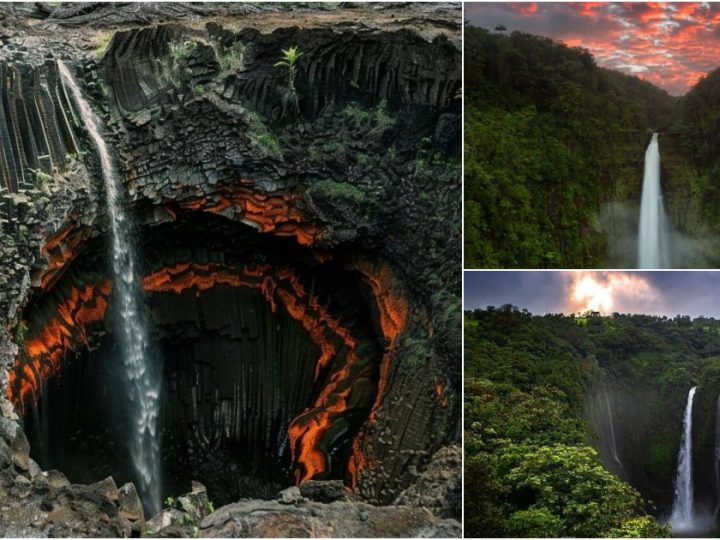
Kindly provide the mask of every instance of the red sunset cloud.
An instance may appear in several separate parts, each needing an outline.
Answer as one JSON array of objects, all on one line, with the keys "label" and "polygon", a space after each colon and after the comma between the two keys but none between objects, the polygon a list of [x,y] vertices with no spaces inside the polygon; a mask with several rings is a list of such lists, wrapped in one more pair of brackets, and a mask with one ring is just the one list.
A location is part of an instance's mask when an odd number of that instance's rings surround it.
[{"label": "red sunset cloud", "polygon": [[538,2],[491,3],[465,3],[465,18],[475,25],[491,29],[499,25],[505,26],[508,31],[518,30],[552,38],[570,45],[587,48],[595,57],[600,66],[617,70],[640,77],[676,95],[683,95],[704,75],[720,66],[720,3],[669,3],[662,2],[633,3],[582,2],[572,3]]}]

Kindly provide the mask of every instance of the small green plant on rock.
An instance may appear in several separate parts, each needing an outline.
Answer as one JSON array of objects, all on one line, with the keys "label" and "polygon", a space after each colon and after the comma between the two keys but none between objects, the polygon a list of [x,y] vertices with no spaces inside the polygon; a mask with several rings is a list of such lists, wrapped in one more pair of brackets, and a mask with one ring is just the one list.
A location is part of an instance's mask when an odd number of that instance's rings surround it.
[{"label": "small green plant on rock", "polygon": [[278,140],[267,126],[260,115],[253,111],[249,113],[249,119],[250,133],[252,138],[260,147],[265,155],[271,157],[282,159],[282,154]]},{"label": "small green plant on rock", "polygon": [[17,324],[15,330],[15,341],[18,346],[22,348],[24,346],[26,337],[27,327],[24,321],[20,320]]},{"label": "small green plant on rock", "polygon": [[284,118],[287,112],[288,103],[293,104],[295,115],[299,114],[299,107],[297,91],[295,87],[295,79],[297,72],[297,68],[296,64],[303,53],[299,51],[297,46],[282,50],[283,56],[280,61],[275,63],[274,67],[285,69],[287,73],[287,77],[288,91],[283,100],[283,111],[282,115]]},{"label": "small green plant on rock", "polygon": [[173,506],[175,502],[175,498],[169,495],[165,501],[165,506],[169,507],[173,507]]},{"label": "small green plant on rock", "polygon": [[339,182],[332,179],[323,179],[316,182],[311,188],[311,192],[324,193],[335,199],[342,199],[356,206],[359,206],[366,202],[366,197],[365,193],[355,186],[347,182]]},{"label": "small green plant on rock", "polygon": [[108,85],[103,78],[98,81],[98,86],[102,95],[104,99],[108,99],[110,95],[110,90]]},{"label": "small green plant on rock", "polygon": [[197,43],[190,41],[186,41],[182,43],[170,43],[169,47],[169,51],[174,64],[177,65],[185,61],[190,57],[192,53],[197,47]]},{"label": "small green plant on rock", "polygon": [[347,105],[343,113],[347,118],[353,121],[358,128],[367,128],[369,133],[380,132],[394,125],[396,120],[390,116],[387,111],[387,104],[386,100],[381,100],[377,107],[371,109],[367,109],[354,102]]},{"label": "small green plant on rock", "polygon": [[95,56],[98,60],[102,59],[113,37],[114,33],[111,31],[101,33],[98,37],[95,52]]},{"label": "small green plant on rock", "polygon": [[227,77],[230,73],[243,68],[245,47],[244,43],[240,42],[236,42],[224,50],[219,59],[220,69],[220,74],[223,79]]},{"label": "small green plant on rock", "polygon": [[196,48],[198,44],[192,41],[186,41],[181,43],[172,42],[168,44],[168,54],[169,60],[157,60],[164,78],[175,87],[179,87],[185,80],[183,76],[184,64]]}]

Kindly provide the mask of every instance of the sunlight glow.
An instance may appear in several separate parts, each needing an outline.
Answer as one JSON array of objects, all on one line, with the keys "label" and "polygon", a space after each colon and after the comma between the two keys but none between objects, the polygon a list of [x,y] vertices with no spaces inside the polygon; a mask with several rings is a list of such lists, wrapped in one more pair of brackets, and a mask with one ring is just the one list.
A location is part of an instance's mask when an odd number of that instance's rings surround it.
[{"label": "sunlight glow", "polygon": [[646,278],[641,275],[630,272],[567,272],[568,280],[566,307],[566,312],[582,313],[592,311],[608,314],[615,312],[625,312],[636,311],[639,306],[650,308],[660,300],[660,294]]}]

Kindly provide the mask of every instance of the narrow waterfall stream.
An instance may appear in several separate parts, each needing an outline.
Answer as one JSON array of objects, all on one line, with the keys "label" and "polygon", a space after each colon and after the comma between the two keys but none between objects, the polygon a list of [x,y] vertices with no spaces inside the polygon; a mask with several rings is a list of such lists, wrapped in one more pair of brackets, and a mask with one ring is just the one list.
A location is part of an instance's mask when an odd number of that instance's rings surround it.
[{"label": "narrow waterfall stream", "polygon": [[720,394],[717,399],[716,406],[715,436],[714,461],[715,484],[717,501],[713,514],[716,521],[718,519],[720,512]]},{"label": "narrow waterfall stream", "polygon": [[613,416],[608,395],[607,390],[603,384],[604,401],[605,401],[607,416],[608,416],[610,431],[610,437],[611,449],[614,459],[620,467],[622,467],[622,463],[619,457],[617,447],[616,437],[615,433]]},{"label": "narrow waterfall stream", "polygon": [[670,261],[667,243],[667,224],[660,183],[660,158],[658,142],[658,133],[654,133],[645,153],[644,174],[641,201],[638,237],[638,268],[666,268],[670,266]]},{"label": "narrow waterfall stream", "polygon": [[70,92],[77,106],[88,135],[96,147],[102,171],[112,236],[113,297],[118,317],[118,337],[127,387],[127,400],[133,427],[130,434],[130,452],[137,478],[136,483],[147,512],[152,516],[161,509],[159,402],[161,383],[161,370],[149,353],[148,337],[140,300],[140,287],[136,273],[136,259],[130,234],[131,223],[123,208],[120,190],[122,183],[116,172],[112,159],[101,133],[99,120],[84,97],[72,74],[62,62],[58,62],[59,73],[65,86]]},{"label": "narrow waterfall stream", "polygon": [[674,531],[685,531],[692,530],[695,525],[695,516],[693,492],[693,469],[692,416],[693,402],[697,386],[690,388],[683,419],[683,430],[679,452],[674,497],[670,521]]}]

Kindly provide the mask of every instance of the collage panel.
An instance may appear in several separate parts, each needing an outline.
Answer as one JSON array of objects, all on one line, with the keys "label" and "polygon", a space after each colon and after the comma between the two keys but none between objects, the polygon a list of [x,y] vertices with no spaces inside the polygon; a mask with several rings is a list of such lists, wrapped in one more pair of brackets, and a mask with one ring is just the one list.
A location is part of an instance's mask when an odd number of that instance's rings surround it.
[{"label": "collage panel", "polygon": [[0,2],[0,537],[344,537],[462,537],[462,3],[455,2]]},{"label": "collage panel", "polygon": [[503,269],[716,268],[720,262],[720,223],[718,95],[720,87],[716,33],[720,4],[712,2],[667,3],[567,2],[512,3],[465,2],[465,268]]},{"label": "collage panel", "polygon": [[464,285],[465,337],[465,535],[469,537],[713,537],[718,533],[720,498],[720,296],[720,271],[466,271]]}]

